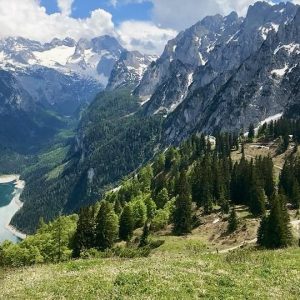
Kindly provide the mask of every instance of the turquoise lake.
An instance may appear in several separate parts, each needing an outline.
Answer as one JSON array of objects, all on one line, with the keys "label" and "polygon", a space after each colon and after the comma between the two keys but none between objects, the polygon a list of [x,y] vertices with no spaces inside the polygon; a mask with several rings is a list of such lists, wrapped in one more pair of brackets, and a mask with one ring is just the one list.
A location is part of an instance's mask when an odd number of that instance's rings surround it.
[{"label": "turquoise lake", "polygon": [[5,240],[9,240],[13,242],[16,242],[20,240],[6,228],[7,225],[10,221],[13,216],[17,211],[19,209],[17,204],[12,201],[12,200],[14,196],[15,187],[14,182],[9,182],[11,183],[1,183],[0,186],[0,243],[4,241]]}]

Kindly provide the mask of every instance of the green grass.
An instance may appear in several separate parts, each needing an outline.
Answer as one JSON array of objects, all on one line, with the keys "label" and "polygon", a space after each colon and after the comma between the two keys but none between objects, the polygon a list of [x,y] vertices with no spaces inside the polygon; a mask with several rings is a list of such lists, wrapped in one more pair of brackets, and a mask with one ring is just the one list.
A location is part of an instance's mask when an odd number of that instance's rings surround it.
[{"label": "green grass", "polygon": [[131,299],[273,299],[299,299],[300,291],[300,249],[292,248],[287,250],[271,251],[240,250],[226,254],[216,254],[208,253],[205,245],[201,241],[172,237],[166,237],[166,242],[159,248],[153,251],[150,257],[129,259],[111,258],[72,261],[55,265],[46,265],[0,272],[0,299]]}]

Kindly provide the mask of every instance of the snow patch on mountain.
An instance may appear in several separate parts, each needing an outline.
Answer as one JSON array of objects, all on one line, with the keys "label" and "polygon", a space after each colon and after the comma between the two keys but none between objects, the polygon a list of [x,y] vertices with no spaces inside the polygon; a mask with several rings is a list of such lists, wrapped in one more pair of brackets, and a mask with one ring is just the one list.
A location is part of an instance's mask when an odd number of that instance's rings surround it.
[{"label": "snow patch on mountain", "polygon": [[270,74],[275,75],[279,77],[283,77],[286,73],[286,72],[289,68],[287,64],[282,68],[278,69],[275,69],[270,72],[272,73]]},{"label": "snow patch on mountain", "polygon": [[76,47],[61,46],[59,46],[48,50],[39,52],[40,51],[34,51],[33,53],[34,57],[35,55],[36,61],[32,60],[29,61],[29,64],[33,65],[34,64],[39,64],[39,65],[51,68],[55,68],[61,66],[66,66],[68,61],[73,54],[74,54],[75,48]]}]

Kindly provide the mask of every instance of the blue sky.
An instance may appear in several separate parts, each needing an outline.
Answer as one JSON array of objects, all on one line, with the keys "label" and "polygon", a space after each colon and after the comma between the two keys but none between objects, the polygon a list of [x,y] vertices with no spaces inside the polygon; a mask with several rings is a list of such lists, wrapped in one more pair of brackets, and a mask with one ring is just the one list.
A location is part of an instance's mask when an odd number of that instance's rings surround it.
[{"label": "blue sky", "polygon": [[[121,3],[115,6],[111,4],[110,0],[75,0],[73,4],[72,14],[71,16],[75,18],[85,18],[89,16],[92,11],[96,9],[101,8],[112,14],[113,20],[115,24],[119,24],[124,21],[129,20],[136,20],[151,21],[151,12],[153,5],[151,1],[145,1],[138,3]],[[59,10],[56,0],[41,0],[41,4],[46,7],[48,13],[53,13],[61,11]]]},{"label": "blue sky", "polygon": [[[151,12],[154,6],[152,0],[136,1],[119,1],[119,4],[116,0],[117,5],[112,5],[113,1],[107,0],[74,0],[73,5],[72,14],[71,16],[75,18],[85,18],[89,16],[92,11],[96,9],[101,8],[112,14],[113,20],[117,25],[124,21],[129,20],[136,20],[151,21]],[[55,0],[41,0],[41,4],[46,7],[48,14],[54,13],[61,12]],[[273,0],[274,3],[278,3],[282,0]],[[203,0],[199,0],[203,2]],[[166,0],[159,0],[164,1]]]},{"label": "blue sky", "polygon": [[[249,6],[256,2],[256,0],[0,0],[0,38],[11,36],[20,36],[42,42],[48,42],[55,38],[71,37],[77,40],[81,38],[91,38],[107,34],[111,35],[117,38],[123,46],[129,50],[138,50],[144,53],[160,55],[167,41],[175,37],[179,31],[186,29],[208,15],[220,14],[225,15],[236,10],[240,16],[245,15]],[[300,4],[300,0],[293,0],[293,2]]]}]

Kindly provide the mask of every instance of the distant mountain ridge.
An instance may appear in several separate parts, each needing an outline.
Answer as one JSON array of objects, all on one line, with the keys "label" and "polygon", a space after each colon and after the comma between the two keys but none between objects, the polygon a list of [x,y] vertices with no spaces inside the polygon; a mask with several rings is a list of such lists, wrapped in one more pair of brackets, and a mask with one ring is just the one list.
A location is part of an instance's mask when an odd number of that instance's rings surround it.
[{"label": "distant mountain ridge", "polygon": [[[0,147],[10,147],[12,151],[19,149],[26,150],[26,145],[31,149],[40,147],[39,143],[50,138],[49,133],[55,134],[58,128],[57,124],[63,125],[70,115],[76,119],[81,108],[87,106],[96,96],[99,92],[105,89],[109,79],[111,86],[114,79],[114,87],[130,83],[136,86],[142,76],[144,71],[151,62],[150,56],[145,56],[136,51],[132,52],[125,50],[115,38],[110,36],[101,36],[90,40],[84,38],[77,41],[70,38],[61,39],[54,39],[49,43],[42,43],[18,37],[12,37],[0,40],[0,117],[6,121],[5,130],[0,130]],[[127,75],[110,79],[113,70],[122,66]],[[18,136],[31,136],[30,143],[22,143]],[[53,118],[48,122],[51,114]],[[59,122],[57,117],[62,118]]]},{"label": "distant mountain ridge", "polygon": [[[287,75],[284,71],[285,63],[288,69],[293,68],[295,73],[299,55],[298,51],[299,43],[299,34],[296,29],[289,33],[290,28],[298,28],[297,19],[300,7],[289,2],[272,5],[265,2],[258,2],[249,7],[246,17],[241,18],[234,12],[225,17],[218,15],[205,18],[190,28],[182,32],[174,39],[169,41],[162,56],[154,63],[149,66],[134,93],[139,97],[146,115],[160,114],[165,117],[165,130],[164,138],[167,143],[177,143],[188,137],[192,133],[199,131],[205,131],[211,133],[216,130],[233,130],[238,131],[252,123],[257,123],[270,116],[284,111],[284,106],[292,101],[293,95],[286,99],[287,93],[280,88],[292,89],[296,82],[296,77],[287,85]],[[271,49],[269,55],[263,53],[266,48]],[[281,101],[279,98],[282,93],[284,97]],[[257,89],[252,88],[256,83]],[[279,50],[275,53],[277,46]]]},{"label": "distant mountain ridge", "polygon": [[34,101],[43,103],[43,105],[51,107],[60,113],[68,115],[72,114],[82,103],[89,103],[95,98],[96,94],[102,90],[107,86],[112,72],[120,58],[130,54],[130,59],[134,66],[131,66],[127,58],[127,67],[131,70],[136,68],[139,78],[143,75],[142,73],[150,63],[149,56],[145,56],[136,51],[132,52],[125,50],[115,38],[107,35],[91,39],[80,39],[78,42],[70,38],[66,38],[62,40],[55,38],[49,43],[43,44],[39,42],[26,39],[19,37],[13,37],[0,40],[0,68],[12,73],[28,93],[33,97]]}]

